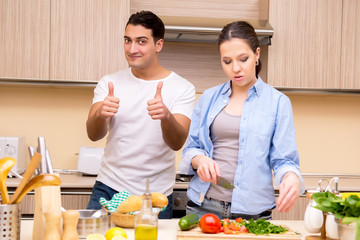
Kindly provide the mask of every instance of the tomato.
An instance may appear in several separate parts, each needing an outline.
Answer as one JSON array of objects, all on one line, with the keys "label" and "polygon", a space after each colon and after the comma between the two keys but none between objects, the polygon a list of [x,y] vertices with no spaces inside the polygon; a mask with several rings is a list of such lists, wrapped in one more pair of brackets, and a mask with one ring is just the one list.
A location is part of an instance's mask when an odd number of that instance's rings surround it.
[{"label": "tomato", "polygon": [[242,225],[240,229],[240,232],[244,233],[248,233],[249,232],[247,228],[243,225]]},{"label": "tomato", "polygon": [[240,227],[241,229],[240,224],[239,226],[236,222],[232,221],[231,221],[228,227],[230,230],[239,231],[240,231]]},{"label": "tomato", "polygon": [[216,233],[220,231],[221,227],[221,222],[219,218],[216,215],[212,214],[209,213],[202,216],[199,223],[200,229],[205,233]]},{"label": "tomato", "polygon": [[223,222],[224,233],[227,234],[233,234],[248,233],[248,229],[243,225],[242,225],[236,221],[230,220],[227,218],[228,219],[224,219]]}]

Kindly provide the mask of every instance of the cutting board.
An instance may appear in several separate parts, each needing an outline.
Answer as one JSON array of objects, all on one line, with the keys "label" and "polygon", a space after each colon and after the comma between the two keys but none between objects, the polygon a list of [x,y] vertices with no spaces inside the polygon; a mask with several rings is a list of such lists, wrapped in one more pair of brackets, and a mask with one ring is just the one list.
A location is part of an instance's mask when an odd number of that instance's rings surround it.
[{"label": "cutting board", "polygon": [[[188,231],[182,231],[178,228],[177,236],[177,240],[191,240],[222,239],[228,240],[237,239],[245,239],[268,240],[301,240],[301,236],[295,233],[294,231],[290,230],[288,232],[281,234],[258,235],[250,233],[232,234],[216,233],[218,234],[209,234],[203,233],[199,227],[194,228]],[[289,228],[285,226],[282,227],[286,227],[288,230]]]}]

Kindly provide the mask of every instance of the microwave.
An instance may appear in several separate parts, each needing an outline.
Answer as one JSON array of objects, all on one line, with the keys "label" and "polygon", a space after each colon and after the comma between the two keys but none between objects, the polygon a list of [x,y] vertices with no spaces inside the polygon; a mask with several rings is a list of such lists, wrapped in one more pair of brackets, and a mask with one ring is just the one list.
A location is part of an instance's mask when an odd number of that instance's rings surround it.
[{"label": "microwave", "polygon": [[[0,136],[0,159],[7,157],[11,157],[15,159],[16,163],[11,170],[12,171],[18,174],[22,174],[25,171],[26,167],[25,161],[26,163],[26,158],[25,154],[26,150],[25,137],[23,136]],[[8,176],[13,178],[13,173],[12,175],[10,171],[8,175]]]}]

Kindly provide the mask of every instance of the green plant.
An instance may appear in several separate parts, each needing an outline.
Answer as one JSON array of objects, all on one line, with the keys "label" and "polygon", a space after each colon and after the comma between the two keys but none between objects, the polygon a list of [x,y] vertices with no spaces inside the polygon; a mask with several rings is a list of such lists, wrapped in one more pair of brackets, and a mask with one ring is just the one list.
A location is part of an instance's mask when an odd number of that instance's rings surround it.
[{"label": "green plant", "polygon": [[335,219],[341,219],[342,224],[349,224],[356,221],[356,240],[360,240],[360,198],[355,195],[350,195],[344,199],[336,195],[331,192],[327,191],[328,192],[321,192],[313,193],[312,196],[317,205],[314,207],[324,212],[328,212],[334,214]]}]

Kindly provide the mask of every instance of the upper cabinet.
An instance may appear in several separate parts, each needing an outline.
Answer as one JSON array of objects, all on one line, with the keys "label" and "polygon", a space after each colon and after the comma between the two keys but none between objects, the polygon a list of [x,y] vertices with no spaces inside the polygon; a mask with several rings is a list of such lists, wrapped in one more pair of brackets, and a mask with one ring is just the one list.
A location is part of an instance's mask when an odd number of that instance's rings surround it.
[{"label": "upper cabinet", "polygon": [[360,22],[360,2],[357,0],[305,0],[301,1],[295,0],[270,0],[269,9],[269,21],[274,29],[272,45],[269,49],[268,68],[268,83],[279,88],[291,88],[337,90],[360,90],[360,80],[358,76],[360,75],[360,29],[357,23]]},{"label": "upper cabinet", "polygon": [[52,0],[51,9],[51,33],[50,56],[50,79],[56,81],[97,81],[106,74],[112,73],[127,66],[123,51],[123,38],[125,29],[125,25],[129,17],[129,0],[75,0]]},{"label": "upper cabinet", "polygon": [[360,21],[360,1],[356,0],[343,0],[343,8],[342,27],[343,25],[342,34],[342,44],[341,67],[341,88],[346,89],[356,89],[360,90],[360,29],[359,25]]},{"label": "upper cabinet", "polygon": [[130,13],[130,0],[75,0],[0,0],[0,27],[1,31],[0,38],[0,79],[4,79],[52,81],[78,81],[93,82],[97,81],[106,74],[114,72],[127,66],[123,51],[123,39],[124,29]]},{"label": "upper cabinet", "polygon": [[38,0],[0,0],[0,79],[24,79],[49,80],[49,57],[50,35],[50,1]]},{"label": "upper cabinet", "polygon": [[340,89],[341,73],[340,69],[341,61],[341,34],[342,0],[305,0],[301,1],[297,0],[270,0],[269,11],[269,20],[274,30],[272,45],[269,49],[268,62],[268,83],[275,87],[289,88]]}]

